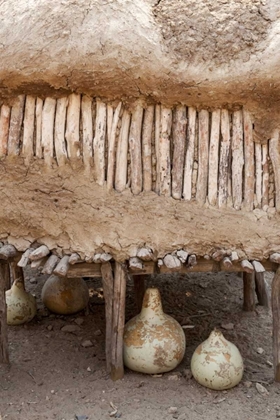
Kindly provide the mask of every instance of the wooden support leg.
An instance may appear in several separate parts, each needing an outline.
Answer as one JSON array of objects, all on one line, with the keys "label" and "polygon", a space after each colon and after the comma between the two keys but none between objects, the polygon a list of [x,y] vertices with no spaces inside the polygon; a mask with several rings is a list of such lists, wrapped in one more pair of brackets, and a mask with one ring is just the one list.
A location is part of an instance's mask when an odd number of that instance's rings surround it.
[{"label": "wooden support leg", "polygon": [[258,300],[259,305],[264,306],[269,309],[270,304],[269,293],[267,284],[264,276],[264,272],[257,273],[256,271],[255,276],[255,282],[256,292]]},{"label": "wooden support leg", "polygon": [[113,305],[114,283],[114,278],[111,264],[112,263],[108,262],[101,265],[101,269],[103,285],[103,290],[105,302],[105,308],[106,330],[106,342],[105,346],[106,356],[106,362],[107,372],[111,374],[111,360],[112,352],[111,348],[112,332],[112,323]]},{"label": "wooden support leg", "polygon": [[12,280],[13,282],[16,280],[22,282],[24,286],[24,277],[23,268],[18,266],[16,261],[12,261],[10,264],[10,268]]},{"label": "wooden support leg", "polygon": [[134,275],[133,278],[134,284],[135,302],[136,306],[137,314],[141,312],[144,294],[145,292],[145,286],[146,276],[144,275]]},{"label": "wooden support leg", "polygon": [[243,285],[244,297],[243,310],[246,311],[254,311],[255,309],[255,284],[254,273],[250,273],[244,272],[243,275]]},{"label": "wooden support leg", "polygon": [[0,263],[0,363],[9,363],[8,346],[8,340],[7,317],[7,312],[6,305],[5,292],[9,287],[10,276],[9,275],[9,267],[7,263]]},{"label": "wooden support leg", "polygon": [[280,266],[277,270],[273,280],[272,287],[272,296],[271,303],[272,307],[273,325],[273,357],[274,363],[275,381],[280,383]]}]

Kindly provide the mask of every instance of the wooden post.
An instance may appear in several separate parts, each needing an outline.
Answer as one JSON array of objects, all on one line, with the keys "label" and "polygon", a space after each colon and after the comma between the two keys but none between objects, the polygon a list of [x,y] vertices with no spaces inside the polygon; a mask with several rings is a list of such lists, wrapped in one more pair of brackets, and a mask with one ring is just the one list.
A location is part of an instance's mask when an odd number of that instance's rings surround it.
[{"label": "wooden post", "polygon": [[171,154],[171,139],[170,139],[172,124],[172,109],[161,106],[161,130],[159,142],[159,174],[157,174],[157,178],[159,175],[159,194],[165,196],[171,196],[171,162],[170,158]]},{"label": "wooden post", "polygon": [[182,105],[177,106],[175,110],[173,131],[173,144],[174,148],[173,152],[172,173],[172,197],[175,199],[181,199],[182,197],[184,161],[185,156],[186,134],[186,126],[187,122],[186,117],[186,107]]},{"label": "wooden post", "polygon": [[130,123],[131,117],[130,113],[125,109],[122,116],[122,120],[120,132],[119,139],[117,147],[116,162],[115,187],[118,192],[122,192],[126,188],[127,180],[128,155],[128,143]]},{"label": "wooden post", "polygon": [[144,294],[145,294],[145,288],[146,276],[144,275],[133,275],[134,288],[135,300],[137,314],[139,314],[141,312]]},{"label": "wooden post", "polygon": [[276,193],[275,202],[275,206],[278,212],[279,210],[280,212],[280,162],[279,141],[279,130],[274,130],[273,136],[272,137],[269,142],[269,155],[272,163],[274,175],[275,189]]},{"label": "wooden post", "polygon": [[262,202],[262,148],[261,144],[257,143],[255,143],[255,163],[256,183],[256,204],[258,208],[261,208]]},{"label": "wooden post", "polygon": [[78,94],[72,93],[69,97],[67,112],[66,123],[66,131],[65,136],[67,144],[68,158],[72,159],[80,156],[80,132],[79,134],[80,118],[81,96]]},{"label": "wooden post", "polygon": [[36,125],[35,144],[36,142],[35,149],[35,153],[36,157],[41,159],[42,157],[42,115],[43,105],[43,101],[41,98],[37,98],[36,103],[36,107],[35,114],[36,118],[35,120],[36,122],[35,127]]},{"label": "wooden post", "polygon": [[43,150],[43,154],[45,162],[49,166],[51,166],[54,154],[54,123],[56,104],[56,100],[52,98],[47,97],[44,102],[42,113],[42,137],[41,141]]},{"label": "wooden post", "polygon": [[105,149],[106,127],[106,104],[97,99],[96,104],[96,111],[95,136],[93,141],[94,157],[94,166],[95,178],[97,183],[102,186],[105,181]]},{"label": "wooden post", "polygon": [[57,162],[59,166],[64,166],[67,160],[67,155],[65,137],[66,115],[67,108],[68,102],[68,98],[65,97],[57,99],[57,102],[55,118],[54,143]]},{"label": "wooden post", "polygon": [[34,154],[34,131],[35,109],[35,97],[28,95],[26,97],[24,117],[23,128],[23,134],[22,149],[21,154],[25,157],[25,161],[28,166],[29,163]]},{"label": "wooden post", "polygon": [[191,200],[192,196],[192,176],[194,160],[195,141],[196,129],[196,110],[192,107],[188,107],[188,118],[187,141],[187,145],[185,161],[184,176],[183,196],[185,200]]},{"label": "wooden post", "polygon": [[243,124],[242,111],[238,110],[233,113],[233,117],[232,140],[232,186],[233,206],[236,210],[240,210],[242,204],[243,190],[242,191],[243,183],[243,169],[244,163],[243,140]]},{"label": "wooden post", "polygon": [[0,263],[0,363],[9,363],[8,346],[8,340],[7,317],[7,312],[5,294],[6,290],[8,289],[7,284],[8,283],[7,276],[8,271],[7,268],[8,264]]},{"label": "wooden post", "polygon": [[141,132],[142,128],[143,108],[141,102],[136,103],[134,111],[132,113],[131,123],[129,137],[129,143],[131,162],[131,190],[133,194],[138,195],[142,190],[143,183],[142,164]]},{"label": "wooden post", "polygon": [[114,283],[114,278],[111,264],[112,263],[109,262],[101,264],[101,271],[102,277],[105,306],[106,331],[106,341],[105,346],[106,358],[106,362],[107,372],[111,374],[112,352],[112,327],[113,305]]},{"label": "wooden post", "polygon": [[8,137],[9,133],[10,115],[11,111],[10,107],[3,104],[1,107],[0,114],[0,157],[5,156],[6,156],[8,147]]},{"label": "wooden post", "polygon": [[92,106],[92,98],[84,95],[82,98],[81,108],[82,118],[82,139],[83,149],[83,161],[86,168],[90,168],[92,164],[93,146],[93,129]]},{"label": "wooden post", "polygon": [[127,275],[125,267],[121,263],[115,262],[114,279],[114,286],[113,307],[112,330],[111,353],[111,378],[114,380],[122,379],[124,375],[123,356],[123,338],[125,319],[125,303],[126,283],[126,279]]},{"label": "wooden post", "polygon": [[23,118],[23,114],[25,99],[25,95],[20,95],[15,101],[14,105],[12,107],[10,119],[9,135],[8,140],[8,155],[17,156],[20,152],[20,137],[22,125]]},{"label": "wooden post", "polygon": [[144,116],[143,124],[142,141],[142,151],[143,173],[143,191],[152,191],[152,135],[154,120],[154,105],[150,105],[145,109]]},{"label": "wooden post", "polygon": [[255,275],[255,282],[256,292],[258,300],[259,305],[264,306],[269,309],[270,304],[269,293],[267,284],[264,276],[264,272],[256,272]]},{"label": "wooden post", "polygon": [[11,275],[13,282],[17,281],[15,280],[22,282],[24,287],[25,287],[24,278],[23,268],[17,265],[18,264],[14,261],[13,261],[10,263]]},{"label": "wooden post", "polygon": [[255,309],[255,274],[253,273],[244,272],[243,275],[243,287],[244,297],[243,310],[246,311],[254,311]]},{"label": "wooden post", "polygon": [[108,158],[107,179],[107,186],[110,191],[114,186],[115,170],[115,166],[116,157],[115,159],[116,151],[116,135],[119,118],[122,105],[122,101],[121,103],[120,101],[114,113],[110,132],[108,132]]},{"label": "wooden post", "polygon": [[198,115],[199,123],[198,151],[198,170],[197,187],[196,198],[199,203],[204,204],[206,200],[208,182],[208,176],[209,154],[209,112],[206,110],[201,110]]},{"label": "wooden post", "polygon": [[212,112],[211,125],[210,143],[209,150],[209,161],[208,184],[208,198],[210,205],[215,206],[217,203],[218,181],[219,156],[220,131],[220,124],[221,110],[216,110]]},{"label": "wooden post", "polygon": [[156,180],[155,191],[158,195],[160,191],[160,175],[159,177],[160,171],[160,165],[159,150],[159,146],[161,131],[161,105],[157,104],[155,108],[155,145],[156,165]]},{"label": "wooden post", "polygon": [[254,198],[255,174],[254,167],[254,149],[253,134],[253,130],[251,118],[249,111],[244,110],[243,114],[244,122],[244,151],[245,163],[244,186],[244,200],[245,208],[251,211],[253,210]]},{"label": "wooden post", "polygon": [[272,285],[272,296],[271,303],[272,307],[273,325],[273,359],[274,363],[275,381],[280,383],[280,267],[278,267],[273,280]]},{"label": "wooden post", "polygon": [[262,147],[262,169],[263,173],[262,182],[262,207],[267,206],[268,206],[269,202],[269,172],[268,153],[268,144],[263,144]]},{"label": "wooden post", "polygon": [[221,112],[221,142],[220,151],[219,174],[219,189],[218,204],[219,208],[226,206],[227,202],[228,192],[229,194],[228,187],[229,163],[230,141],[230,127],[229,114],[228,110],[223,109]]}]

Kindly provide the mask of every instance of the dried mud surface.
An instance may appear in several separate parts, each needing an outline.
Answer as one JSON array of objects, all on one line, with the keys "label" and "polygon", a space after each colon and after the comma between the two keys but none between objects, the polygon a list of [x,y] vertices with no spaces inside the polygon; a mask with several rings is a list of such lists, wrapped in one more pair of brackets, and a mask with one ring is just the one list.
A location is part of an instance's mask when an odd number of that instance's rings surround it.
[{"label": "dried mud surface", "polygon": [[[258,306],[255,313],[242,312],[242,280],[234,274],[205,274],[152,276],[147,285],[159,287],[162,297],[164,311],[175,318],[181,325],[194,326],[184,330],[186,334],[186,353],[182,362],[174,371],[157,377],[136,373],[126,369],[124,379],[113,383],[106,373],[104,344],[105,336],[105,316],[100,279],[86,280],[91,293],[89,314],[80,313],[69,316],[55,316],[43,308],[40,297],[41,289],[46,277],[28,269],[26,273],[26,286],[37,296],[38,315],[32,322],[23,326],[9,327],[9,346],[11,362],[10,368],[0,366],[1,383],[0,388],[0,414],[4,420],[76,420],[75,415],[94,420],[117,418],[125,420],[193,420],[197,419],[206,420],[238,419],[251,420],[271,420],[279,417],[280,410],[279,397],[280,389],[278,384],[273,383],[272,352],[272,321],[270,311]],[[194,350],[210,333],[214,327],[219,327],[226,338],[238,346],[245,362],[245,372],[241,383],[234,389],[222,392],[211,391],[197,384],[189,374],[190,360]],[[126,321],[135,315],[134,295],[131,281],[128,282]],[[70,324],[78,327],[74,333],[61,332],[62,327]],[[269,395],[261,395],[256,388],[257,381],[268,390]],[[86,340],[92,340],[92,347],[85,348],[81,345]],[[114,418],[109,415],[113,410],[111,402],[117,407],[117,414]],[[176,407],[177,411],[171,415],[169,407]],[[271,282],[271,276],[267,274],[267,282]]]}]

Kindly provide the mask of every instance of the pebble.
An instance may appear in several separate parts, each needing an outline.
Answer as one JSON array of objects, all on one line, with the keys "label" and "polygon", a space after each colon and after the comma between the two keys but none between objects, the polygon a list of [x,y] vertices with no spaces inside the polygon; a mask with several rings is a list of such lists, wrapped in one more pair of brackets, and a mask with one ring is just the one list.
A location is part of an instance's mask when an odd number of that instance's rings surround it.
[{"label": "pebble", "polygon": [[252,382],[250,381],[245,381],[243,385],[247,388],[250,388],[252,386]]},{"label": "pebble", "polygon": [[51,390],[51,394],[55,394],[55,391],[53,390]]},{"label": "pebble", "polygon": [[190,380],[193,376],[191,370],[192,369],[184,369],[183,372],[183,376],[184,376],[186,380]]},{"label": "pebble", "polygon": [[86,348],[93,347],[94,344],[93,343],[91,340],[84,340],[81,344],[82,347]]},{"label": "pebble", "polygon": [[50,332],[51,331],[53,330],[53,326],[52,325],[48,325],[47,328]]},{"label": "pebble", "polygon": [[168,408],[168,412],[169,414],[173,414],[177,413],[178,410],[177,407],[172,407],[174,406]]},{"label": "pebble", "polygon": [[178,374],[173,374],[168,376],[168,380],[179,380],[181,375],[179,374],[181,373],[176,373]]},{"label": "pebble", "polygon": [[258,392],[262,395],[268,395],[269,393],[267,389],[262,385],[260,383],[256,383],[256,388]]},{"label": "pebble", "polygon": [[73,333],[79,331],[80,331],[80,327],[78,325],[74,325],[70,324],[71,325],[66,325],[61,328],[61,331],[64,332]]},{"label": "pebble", "polygon": [[266,363],[269,367],[273,367],[273,363],[268,360],[267,359]]},{"label": "pebble", "polygon": [[89,372],[91,372],[92,371],[90,367],[88,367],[87,370]]},{"label": "pebble", "polygon": [[233,330],[234,328],[234,324],[232,323],[228,323],[226,324],[221,324],[221,328],[225,329],[226,330]]},{"label": "pebble", "polygon": [[102,333],[100,329],[97,330],[93,333],[95,337],[96,336],[100,336]]},{"label": "pebble", "polygon": [[84,323],[84,319],[81,317],[79,317],[75,319],[74,322],[79,326],[80,326]]},{"label": "pebble", "polygon": [[257,349],[257,353],[261,355],[262,354],[264,353],[264,349],[260,347],[258,348]]},{"label": "pebble", "polygon": [[33,277],[31,278],[30,278],[29,282],[32,284],[37,284],[37,278]]}]

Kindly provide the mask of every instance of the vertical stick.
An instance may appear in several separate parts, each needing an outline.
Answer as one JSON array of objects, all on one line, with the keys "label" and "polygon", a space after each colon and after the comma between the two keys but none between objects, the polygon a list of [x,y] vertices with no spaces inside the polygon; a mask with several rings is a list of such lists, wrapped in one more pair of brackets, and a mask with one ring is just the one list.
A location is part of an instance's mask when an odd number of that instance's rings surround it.
[{"label": "vertical stick", "polygon": [[253,130],[251,118],[250,113],[244,109],[243,113],[244,123],[244,153],[245,161],[244,194],[244,205],[247,210],[253,210],[254,196],[254,190],[255,180],[254,173],[255,175],[254,166],[254,151],[253,134]]},{"label": "vertical stick", "polygon": [[280,382],[280,268],[279,265],[275,275],[272,284],[272,297],[271,302],[272,306],[273,328],[273,352],[275,380],[276,382]]},{"label": "vertical stick", "polygon": [[109,143],[108,148],[108,160],[107,181],[107,186],[109,190],[113,188],[114,184],[115,166],[116,141],[116,132],[119,119],[119,117],[122,105],[122,102],[120,102],[115,110],[111,127],[111,131],[108,134]]},{"label": "vertical stick", "polygon": [[180,199],[182,198],[184,162],[185,155],[186,135],[187,120],[186,119],[186,107],[181,105],[176,107],[175,112],[175,118],[173,130],[173,140],[174,148],[173,152],[172,173],[172,197],[175,199]]},{"label": "vertical stick", "polygon": [[0,266],[0,363],[9,363],[8,346],[8,341],[7,318],[7,312],[5,295],[7,284],[7,276],[6,278],[7,271],[4,264],[1,263]]},{"label": "vertical stick", "polygon": [[227,204],[228,188],[228,178],[229,162],[230,140],[230,129],[229,114],[228,110],[223,109],[221,112],[221,141],[220,152],[219,175],[219,187],[218,206],[221,207],[225,206]]},{"label": "vertical stick", "polygon": [[191,200],[192,196],[192,177],[194,158],[195,139],[196,127],[196,110],[192,107],[188,107],[188,118],[187,141],[187,148],[186,153],[184,173],[184,177],[183,196],[185,200]]},{"label": "vertical stick", "polygon": [[243,310],[246,311],[254,311],[255,309],[255,282],[254,278],[255,274],[253,273],[244,272],[243,275],[243,287],[244,297]]},{"label": "vertical stick", "polygon": [[22,150],[21,154],[26,158],[25,160],[27,164],[29,163],[34,154],[34,131],[35,109],[35,98],[29,95],[26,97],[24,117],[23,128],[23,135]]},{"label": "vertical stick", "polygon": [[161,105],[161,130],[159,142],[159,172],[158,176],[160,181],[159,190],[160,195],[169,196],[171,195],[171,150],[170,139],[172,123],[172,110]]},{"label": "vertical stick", "polygon": [[42,154],[42,116],[43,104],[43,100],[37,97],[36,102],[36,108],[35,112],[36,118],[36,142],[35,153],[36,157],[40,158],[41,159],[43,155]]},{"label": "vertical stick", "polygon": [[132,115],[129,137],[129,141],[131,161],[131,190],[133,194],[138,195],[142,190],[142,167],[141,144],[141,135],[143,112],[143,107],[139,101],[136,105]]},{"label": "vertical stick", "polygon": [[126,272],[124,266],[116,261],[115,265],[114,278],[114,291],[113,312],[112,335],[112,352],[111,377],[113,380],[117,380],[123,378],[124,374],[123,359],[123,336],[125,320],[125,303],[126,281]]},{"label": "vertical stick", "polygon": [[259,305],[264,306],[269,309],[270,304],[269,293],[267,284],[264,276],[264,272],[256,272],[255,275],[255,280],[256,292],[258,300]]},{"label": "vertical stick", "polygon": [[107,104],[107,135],[108,145],[110,141],[110,136],[112,128],[113,121],[113,117],[114,111],[113,106],[109,104]]},{"label": "vertical stick", "polygon": [[269,173],[268,154],[268,145],[263,143],[262,148],[262,169],[263,173],[262,184],[262,205],[263,207],[268,205],[269,203]]},{"label": "vertical stick", "polygon": [[196,198],[199,203],[203,204],[206,202],[207,188],[208,167],[209,151],[209,112],[205,110],[201,110],[198,115],[199,125],[198,151],[198,172],[197,187]]},{"label": "vertical stick", "polygon": [[221,112],[219,109],[212,112],[211,125],[210,143],[209,150],[209,161],[208,184],[208,196],[209,204],[213,206],[217,205],[218,185],[218,179],[219,157],[220,130],[220,124]]},{"label": "vertical stick", "polygon": [[122,192],[126,187],[127,179],[128,149],[128,143],[130,123],[131,115],[127,110],[124,110],[122,117],[122,121],[119,139],[119,141],[117,146],[116,163],[115,187],[118,192]]},{"label": "vertical stick", "polygon": [[53,158],[54,152],[54,120],[56,104],[56,100],[49,97],[45,99],[42,114],[42,144],[44,160],[48,166],[51,166]]},{"label": "vertical stick", "polygon": [[152,191],[152,135],[154,119],[154,105],[150,105],[145,109],[144,116],[143,124],[142,143],[142,152],[143,174],[143,191]]},{"label": "vertical stick", "polygon": [[134,287],[135,301],[137,314],[141,312],[144,294],[145,294],[145,286],[146,276],[144,275],[134,275],[133,277]]},{"label": "vertical stick", "polygon": [[67,160],[67,155],[65,139],[66,112],[68,102],[68,98],[64,98],[57,99],[56,111],[55,116],[55,124],[54,141],[56,156],[57,161],[59,166],[64,166]]},{"label": "vertical stick", "polygon": [[279,210],[280,212],[280,164],[279,143],[279,130],[274,130],[273,136],[272,137],[269,142],[269,155],[272,163],[274,175],[275,187],[276,193],[275,202],[275,206],[278,212]]},{"label": "vertical stick", "polygon": [[83,135],[82,139],[83,145],[83,161],[86,168],[90,168],[92,164],[93,138],[93,130],[92,107],[92,98],[84,95],[82,98],[81,110],[82,112],[82,131]]},{"label": "vertical stick", "polygon": [[160,192],[160,175],[159,177],[160,171],[160,164],[159,151],[159,147],[161,132],[161,105],[157,104],[155,110],[155,145],[156,165],[156,182],[155,191],[158,195]]},{"label": "vertical stick", "polygon": [[101,272],[102,276],[103,288],[105,303],[106,332],[106,344],[105,342],[106,360],[107,372],[109,373],[111,372],[112,352],[112,342],[111,344],[112,336],[112,324],[113,304],[114,282],[112,267],[110,262],[105,263],[101,264]]},{"label": "vertical stick", "polygon": [[243,142],[243,125],[242,110],[237,111],[233,112],[233,120],[232,143],[232,185],[233,205],[236,210],[240,210],[242,204],[243,172],[244,161]]},{"label": "vertical stick", "polygon": [[11,111],[10,107],[3,104],[1,107],[0,114],[0,157],[5,156],[7,155],[8,143],[9,128]]},{"label": "vertical stick", "polygon": [[15,156],[19,155],[20,149],[20,137],[22,125],[25,97],[24,95],[19,95],[16,99],[11,111],[10,123],[8,141],[8,155]]},{"label": "vertical stick", "polygon": [[256,181],[256,203],[258,208],[260,208],[262,204],[262,148],[261,144],[257,143],[255,143],[255,161]]},{"label": "vertical stick", "polygon": [[106,104],[97,99],[96,106],[96,125],[94,141],[94,157],[95,177],[96,181],[100,186],[104,185],[105,179],[105,149],[106,127]]},{"label": "vertical stick", "polygon": [[65,136],[67,143],[67,147],[68,155],[70,159],[76,158],[80,156],[80,144],[79,133],[80,117],[81,95],[73,93],[69,97],[69,101],[67,110],[66,127],[66,132]]}]

